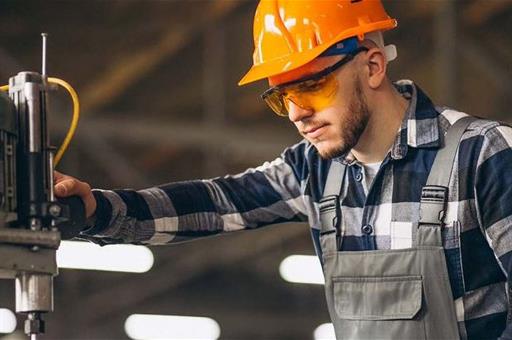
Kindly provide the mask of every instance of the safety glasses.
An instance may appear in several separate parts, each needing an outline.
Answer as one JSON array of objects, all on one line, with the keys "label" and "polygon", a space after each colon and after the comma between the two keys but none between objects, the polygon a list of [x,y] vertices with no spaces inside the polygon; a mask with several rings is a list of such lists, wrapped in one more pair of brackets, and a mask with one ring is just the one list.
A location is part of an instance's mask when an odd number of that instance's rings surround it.
[{"label": "safety glasses", "polygon": [[289,103],[292,102],[296,105],[304,109],[322,110],[331,104],[338,88],[338,83],[334,72],[344,65],[353,60],[356,55],[364,51],[368,51],[367,47],[360,47],[346,54],[344,58],[327,68],[316,74],[273,87],[264,92],[261,97],[267,104],[277,115],[286,117],[289,113]]}]

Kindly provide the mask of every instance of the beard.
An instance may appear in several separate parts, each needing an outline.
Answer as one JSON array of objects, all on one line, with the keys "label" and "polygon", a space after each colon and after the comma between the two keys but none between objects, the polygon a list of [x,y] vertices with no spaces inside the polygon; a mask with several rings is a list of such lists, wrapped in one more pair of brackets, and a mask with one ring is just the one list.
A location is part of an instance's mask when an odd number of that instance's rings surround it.
[{"label": "beard", "polygon": [[338,132],[341,140],[336,146],[323,150],[317,149],[320,155],[324,159],[332,159],[346,155],[354,146],[356,146],[368,123],[370,115],[370,111],[365,97],[362,90],[361,82],[359,77],[355,77],[353,89],[354,89],[354,93],[347,107],[347,112],[344,116],[341,123],[341,131]]}]

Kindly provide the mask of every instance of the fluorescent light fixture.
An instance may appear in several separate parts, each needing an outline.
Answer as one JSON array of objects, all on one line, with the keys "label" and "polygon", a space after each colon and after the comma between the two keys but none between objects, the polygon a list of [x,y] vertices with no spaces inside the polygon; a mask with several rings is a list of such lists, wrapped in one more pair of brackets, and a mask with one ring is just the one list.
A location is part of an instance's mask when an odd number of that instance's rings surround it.
[{"label": "fluorescent light fixture", "polygon": [[332,323],[324,323],[317,327],[314,332],[314,339],[317,340],[336,340],[335,334],[334,327]]},{"label": "fluorescent light fixture", "polygon": [[190,339],[213,340],[218,339],[220,335],[220,326],[215,320],[205,317],[177,316],[167,315],[133,314],[126,319],[124,327],[127,335],[132,339],[140,340],[151,339],[168,339],[181,340]]},{"label": "fluorescent light fixture", "polygon": [[59,268],[64,268],[90,270],[142,273],[149,271],[153,265],[154,261],[153,254],[150,249],[144,246],[128,245],[113,245],[101,246],[88,242],[66,241],[62,241],[57,253],[57,263]]},{"label": "fluorescent light fixture", "polygon": [[11,310],[3,308],[0,308],[0,333],[2,333],[6,334],[14,332],[16,328],[17,324],[16,317],[14,313]]},{"label": "fluorescent light fixture", "polygon": [[325,282],[320,262],[317,256],[295,255],[291,255],[283,260],[280,265],[279,270],[282,278],[289,282],[315,284],[324,284]]}]

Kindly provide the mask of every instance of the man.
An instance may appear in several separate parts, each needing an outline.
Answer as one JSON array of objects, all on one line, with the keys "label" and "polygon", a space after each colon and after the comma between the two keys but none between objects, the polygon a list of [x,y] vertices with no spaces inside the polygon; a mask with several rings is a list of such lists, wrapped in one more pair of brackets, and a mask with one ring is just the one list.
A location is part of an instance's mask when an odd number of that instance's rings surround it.
[{"label": "man", "polygon": [[163,244],[223,232],[253,228],[284,221],[309,220],[316,250],[323,264],[329,310],[338,338],[510,338],[508,277],[512,270],[510,225],[512,221],[512,178],[506,175],[512,170],[512,129],[496,122],[466,118],[466,114],[434,106],[427,96],[411,81],[390,82],[386,75],[387,63],[397,56],[393,46],[385,46],[380,31],[396,28],[396,21],[388,16],[379,0],[286,1],[264,0],[258,5],[254,25],[254,65],[240,84],[267,78],[271,87],[261,96],[278,115],[287,116],[304,138],[302,142],[287,149],[274,161],[236,176],[169,184],[144,190],[91,191],[89,185],[68,176],[56,174],[56,194],[60,196],[81,195],[91,224],[80,235],[100,244],[125,242],[149,244]]}]

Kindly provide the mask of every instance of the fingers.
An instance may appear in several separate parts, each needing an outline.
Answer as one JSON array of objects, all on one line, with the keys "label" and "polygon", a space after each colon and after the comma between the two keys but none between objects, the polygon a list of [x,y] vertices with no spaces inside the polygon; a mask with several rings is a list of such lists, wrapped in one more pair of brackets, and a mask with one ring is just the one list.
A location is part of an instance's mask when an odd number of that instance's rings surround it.
[{"label": "fingers", "polygon": [[61,197],[65,197],[74,195],[83,196],[90,194],[91,189],[88,183],[83,182],[73,177],[54,171],[54,179],[55,185],[54,190],[56,195]]},{"label": "fingers", "polygon": [[63,179],[55,185],[55,194],[58,196],[65,197],[74,195],[83,196],[88,195],[91,190],[89,184],[80,181],[72,177],[68,177]]},{"label": "fingers", "polygon": [[74,178],[68,178],[59,183],[55,188],[56,195],[62,197],[79,196],[82,200],[84,204],[86,216],[88,218],[95,212],[97,203],[92,193],[91,188],[89,184],[78,180]]},{"label": "fingers", "polygon": [[76,180],[75,178],[70,176],[66,175],[54,170],[53,175],[54,173],[54,185],[58,184],[66,180]]},{"label": "fingers", "polygon": [[81,181],[73,177],[54,171],[54,177],[55,181],[54,190],[55,195],[62,198],[72,196],[79,196],[83,201],[85,206],[86,212],[86,217],[91,216],[94,212],[96,208],[96,201],[92,193],[91,188],[89,184]]},{"label": "fingers", "polygon": [[54,182],[57,183],[61,181],[65,176],[65,175],[59,172],[54,170],[53,174],[54,176]]},{"label": "fingers", "polygon": [[57,196],[64,197],[71,195],[69,194],[68,194],[70,187],[71,189],[74,185],[74,180],[70,179],[66,180],[67,179],[61,179],[55,186],[54,191]]},{"label": "fingers", "polygon": [[63,176],[63,174],[55,170],[54,169],[53,174],[55,179],[59,179],[58,178]]}]

